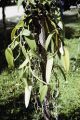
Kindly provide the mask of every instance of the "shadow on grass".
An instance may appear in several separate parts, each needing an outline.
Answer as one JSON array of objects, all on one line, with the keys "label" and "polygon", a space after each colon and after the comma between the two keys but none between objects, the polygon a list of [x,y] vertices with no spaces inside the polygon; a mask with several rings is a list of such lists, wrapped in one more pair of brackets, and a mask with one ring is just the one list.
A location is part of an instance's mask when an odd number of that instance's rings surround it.
[{"label": "shadow on grass", "polygon": [[31,120],[32,118],[31,119],[32,115],[31,117],[33,110],[32,104],[31,103],[27,110],[25,107],[24,102],[24,96],[22,93],[20,96],[15,99],[14,98],[10,101],[6,103],[1,105],[0,103],[0,120]]},{"label": "shadow on grass", "polygon": [[80,120],[80,108],[75,109],[77,110],[72,110],[74,111],[68,114],[69,115],[61,114],[59,116],[59,120]]},{"label": "shadow on grass", "polygon": [[[0,120],[34,120],[33,117],[34,109],[33,104],[30,103],[30,105],[27,110],[25,107],[24,102],[24,96],[22,93],[20,96],[15,99],[13,98],[11,101],[1,105],[0,103]],[[66,115],[64,114],[60,114],[58,118],[58,120],[80,120],[80,108],[79,108],[75,110],[72,110],[74,111]],[[37,120],[36,117],[35,120]],[[45,119],[40,119],[43,120]],[[55,119],[50,119],[53,120]]]}]

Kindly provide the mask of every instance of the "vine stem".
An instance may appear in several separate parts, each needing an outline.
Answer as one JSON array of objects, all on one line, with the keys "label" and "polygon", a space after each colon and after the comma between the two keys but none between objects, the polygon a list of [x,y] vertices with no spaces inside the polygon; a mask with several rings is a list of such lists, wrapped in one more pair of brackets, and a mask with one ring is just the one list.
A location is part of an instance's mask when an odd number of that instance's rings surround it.
[{"label": "vine stem", "polygon": [[46,85],[50,85],[49,84],[43,81],[38,77],[34,74],[30,66],[29,67],[30,71],[35,78],[40,82],[41,82]]}]

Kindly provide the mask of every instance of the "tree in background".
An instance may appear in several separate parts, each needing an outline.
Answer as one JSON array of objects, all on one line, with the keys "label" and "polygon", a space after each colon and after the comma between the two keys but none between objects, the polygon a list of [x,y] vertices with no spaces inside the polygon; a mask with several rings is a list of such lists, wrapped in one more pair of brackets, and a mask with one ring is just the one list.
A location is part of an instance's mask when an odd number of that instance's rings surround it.
[{"label": "tree in background", "polygon": [[[19,57],[20,62],[19,66],[21,79],[25,82],[25,105],[27,109],[30,99],[30,97],[33,102],[34,106],[36,110],[41,112],[41,118],[45,119],[46,120],[50,120],[54,118],[57,120],[58,118],[58,113],[57,109],[58,109],[57,105],[57,101],[59,94],[59,82],[58,71],[60,71],[66,80],[65,75],[63,69],[60,64],[59,59],[63,60],[64,67],[67,72],[68,72],[69,68],[69,54],[67,49],[64,45],[63,41],[64,37],[63,25],[60,12],[59,5],[58,1],[54,0],[17,0],[18,8],[22,3],[24,8],[25,12],[18,24],[16,25],[11,34],[12,43],[9,45],[5,52],[6,59],[8,63],[8,68],[14,67],[14,63]],[[15,59],[15,54],[13,58],[13,56],[15,49],[18,54],[16,58]],[[53,115],[52,113],[51,111],[53,111]]]}]

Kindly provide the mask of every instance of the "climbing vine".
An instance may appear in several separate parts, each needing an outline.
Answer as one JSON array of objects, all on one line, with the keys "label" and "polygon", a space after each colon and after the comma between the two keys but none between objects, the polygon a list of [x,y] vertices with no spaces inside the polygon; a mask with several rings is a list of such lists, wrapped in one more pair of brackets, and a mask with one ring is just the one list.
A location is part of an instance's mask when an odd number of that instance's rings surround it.
[{"label": "climbing vine", "polygon": [[[11,34],[11,38],[12,42],[11,43],[5,51],[5,53],[6,59],[8,63],[8,67],[10,68],[14,67],[17,60],[18,59],[20,60],[19,67],[21,79],[24,81],[25,85],[25,105],[27,109],[31,97],[31,95],[34,101],[34,107],[38,110],[42,109],[42,116],[43,116],[45,120],[49,120],[53,117],[50,111],[51,107],[54,112],[54,116],[57,120],[58,119],[57,106],[57,101],[59,94],[59,85],[58,70],[63,76],[65,80],[66,78],[63,70],[62,63],[61,66],[59,61],[63,60],[62,61],[63,65],[66,72],[68,72],[69,68],[69,54],[67,49],[64,44],[64,32],[63,25],[60,12],[59,5],[58,1],[54,0],[19,0],[17,1],[18,7],[22,4],[24,8],[24,14],[21,18],[17,25],[13,29]],[[17,51],[17,55],[15,56],[13,51]],[[55,82],[55,87],[54,84],[54,80]]]}]

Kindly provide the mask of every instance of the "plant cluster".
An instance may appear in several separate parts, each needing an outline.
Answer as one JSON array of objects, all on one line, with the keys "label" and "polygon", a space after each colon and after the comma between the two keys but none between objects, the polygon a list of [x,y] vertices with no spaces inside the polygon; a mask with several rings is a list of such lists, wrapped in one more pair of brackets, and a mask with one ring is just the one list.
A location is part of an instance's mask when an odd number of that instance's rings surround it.
[{"label": "plant cluster", "polygon": [[[61,72],[65,79],[66,79],[63,70],[58,63],[58,59],[56,58],[62,58],[65,70],[68,71],[69,69],[69,55],[68,51],[66,47],[64,47],[63,36],[63,24],[61,18],[60,11],[58,6],[57,1],[53,0],[23,0],[18,0],[18,8],[22,3],[24,8],[25,12],[18,24],[16,25],[11,34],[11,38],[12,42],[8,47],[5,52],[6,59],[10,68],[15,66],[14,65],[14,61],[15,61],[21,56],[19,55],[23,56],[21,62],[22,62],[19,66],[20,71],[21,69],[21,78],[25,83],[25,104],[27,109],[30,99],[32,93],[32,101],[34,101],[34,105],[37,110],[43,109],[42,110],[42,112],[45,120],[50,119],[52,117],[49,111],[50,109],[55,110],[54,115],[57,120],[57,101],[59,94],[59,80],[57,72],[58,70]],[[12,57],[15,55],[13,55],[15,50],[17,50],[18,54],[16,58]]]}]

